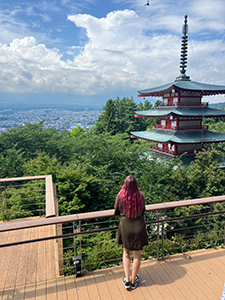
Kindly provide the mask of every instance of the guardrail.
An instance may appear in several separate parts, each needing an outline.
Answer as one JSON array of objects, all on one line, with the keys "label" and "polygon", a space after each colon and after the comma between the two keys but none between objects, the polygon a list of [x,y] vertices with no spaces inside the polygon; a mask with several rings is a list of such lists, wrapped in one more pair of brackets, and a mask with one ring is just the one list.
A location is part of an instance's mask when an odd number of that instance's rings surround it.
[{"label": "guardrail", "polygon": [[[116,240],[119,218],[114,216],[114,209],[111,210],[101,211],[48,218],[44,219],[25,220],[20,222],[5,222],[0,225],[0,251],[4,250],[7,255],[0,255],[2,261],[0,271],[13,272],[18,275],[21,268],[29,270],[24,274],[22,278],[53,278],[46,276],[51,274],[65,275],[69,275],[77,271],[74,264],[78,258],[79,264],[79,268],[83,270],[92,270],[119,264],[121,263],[122,255],[122,247],[117,245]],[[149,259],[153,258],[162,259],[167,255],[197,249],[212,247],[225,244],[224,240],[225,220],[225,196],[218,196],[216,197],[195,199],[165,203],[146,205],[147,224],[147,228],[149,235],[149,245],[144,248],[142,252],[142,259]],[[12,261],[20,261],[24,265],[18,264],[10,265]],[[9,281],[18,280],[18,278],[10,276]],[[33,250],[28,254],[26,246]],[[31,268],[37,270],[29,275]],[[11,241],[7,235],[7,240],[5,240],[6,234],[11,235]],[[12,256],[9,256],[8,249],[10,249]]]},{"label": "guardrail", "polygon": [[39,216],[50,217],[58,215],[58,205],[56,195],[56,190],[54,185],[52,181],[52,175],[44,175],[42,176],[21,177],[15,178],[8,178],[0,179],[0,205],[1,217],[2,221],[7,221],[11,219],[21,218],[35,216]]}]

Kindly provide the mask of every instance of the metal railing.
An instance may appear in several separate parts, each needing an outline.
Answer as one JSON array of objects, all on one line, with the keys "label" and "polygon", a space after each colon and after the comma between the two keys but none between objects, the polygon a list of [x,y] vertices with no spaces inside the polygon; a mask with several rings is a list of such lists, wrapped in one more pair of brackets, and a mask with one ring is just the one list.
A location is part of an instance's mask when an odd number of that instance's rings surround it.
[{"label": "metal railing", "polygon": [[0,220],[5,221],[21,218],[39,216],[49,217],[58,215],[57,214],[56,193],[54,184],[52,182],[52,175],[46,175],[42,176],[23,177],[17,178],[8,178],[0,179]]},{"label": "metal railing", "polygon": [[[56,278],[57,276],[76,274],[81,271],[86,271],[118,265],[122,260],[122,246],[117,246],[117,233],[119,218],[114,216],[114,209],[94,212],[40,219],[35,219],[13,222],[5,222],[0,225],[0,287],[27,283]],[[217,197],[195,199],[165,203],[146,205],[146,219],[149,243],[142,251],[142,259],[150,259],[154,258],[161,259],[168,255],[193,250],[224,245],[225,221],[225,195]]]}]

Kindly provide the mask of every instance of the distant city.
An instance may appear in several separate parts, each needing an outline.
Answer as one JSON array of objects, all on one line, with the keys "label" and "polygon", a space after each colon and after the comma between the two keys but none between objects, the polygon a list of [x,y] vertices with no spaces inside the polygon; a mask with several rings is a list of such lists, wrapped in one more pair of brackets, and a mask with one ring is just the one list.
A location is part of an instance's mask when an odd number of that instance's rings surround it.
[{"label": "distant city", "polygon": [[[102,112],[102,110],[91,110],[88,106],[85,110],[79,111],[61,108],[47,108],[27,110],[23,110],[3,109],[0,110],[0,133],[25,124],[26,123],[38,123],[44,119],[44,127],[45,129],[53,127],[58,130],[64,130],[71,131],[75,127],[80,126],[84,129],[87,129],[94,125],[99,116]],[[212,108],[218,109],[219,108],[225,107],[225,102],[220,103],[213,103],[209,105]]]},{"label": "distant city", "polygon": [[45,129],[53,127],[58,130],[66,130],[71,131],[75,127],[80,126],[84,129],[90,128],[95,122],[98,118],[102,111],[94,110],[76,111],[64,109],[56,108],[54,109],[48,109],[26,110],[22,111],[7,109],[0,110],[0,132],[5,132],[10,129],[17,127],[26,123],[38,123],[44,119],[44,127]]}]

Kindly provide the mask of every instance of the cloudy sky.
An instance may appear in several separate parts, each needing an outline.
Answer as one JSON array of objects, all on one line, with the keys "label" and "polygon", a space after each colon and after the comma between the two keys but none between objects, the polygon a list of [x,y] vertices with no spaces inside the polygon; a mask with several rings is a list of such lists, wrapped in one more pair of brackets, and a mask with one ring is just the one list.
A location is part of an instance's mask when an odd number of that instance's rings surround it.
[{"label": "cloudy sky", "polygon": [[[189,48],[187,73],[193,81],[225,85],[225,0],[150,0],[150,6],[145,6],[147,0],[49,0],[43,1],[29,0],[9,0],[0,2],[0,105],[21,100],[36,103],[44,99],[45,104],[64,103],[68,100],[78,102],[104,103],[110,98],[134,96],[135,101],[141,101],[137,96],[137,90],[156,86],[171,82],[179,75],[180,48],[184,15],[188,14],[189,34]],[[211,102],[220,102],[225,101],[223,95],[204,99]]]}]

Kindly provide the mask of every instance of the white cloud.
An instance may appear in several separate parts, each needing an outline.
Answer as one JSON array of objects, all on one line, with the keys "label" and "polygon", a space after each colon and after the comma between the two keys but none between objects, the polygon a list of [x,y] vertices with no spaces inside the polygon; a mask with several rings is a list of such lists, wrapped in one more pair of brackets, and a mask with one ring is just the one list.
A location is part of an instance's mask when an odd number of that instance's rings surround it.
[{"label": "white cloud", "polygon": [[[38,44],[34,37],[26,37],[14,39],[10,44],[4,43],[0,45],[0,63],[1,67],[0,80],[0,90],[6,92],[67,92],[79,94],[94,94],[119,91],[125,91],[136,90],[155,86],[173,81],[179,74],[179,64],[181,36],[181,30],[184,18],[179,14],[178,9],[174,8],[174,13],[177,17],[170,16],[164,17],[160,15],[160,11],[156,13],[149,19],[136,13],[132,10],[115,11],[102,18],[97,18],[87,14],[69,15],[67,19],[86,32],[88,40],[83,49],[79,45],[79,41],[67,50],[72,60],[63,61],[61,52],[56,49],[49,49],[43,44]],[[187,73],[192,80],[225,85],[225,69],[223,64],[225,53],[225,44],[224,39],[198,40],[191,30],[190,37]],[[211,30],[218,30],[219,21],[212,17],[205,27],[206,31],[209,25]],[[191,27],[199,22],[205,16],[209,14],[209,10],[205,9],[204,13],[192,18]],[[164,32],[152,31],[150,35],[143,34],[152,26],[157,30],[168,29]],[[197,9],[192,8],[193,14],[197,14]],[[200,8],[201,1],[195,1]],[[177,30],[177,35],[171,34]]]}]

